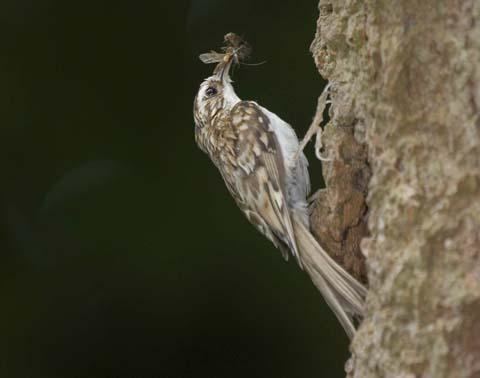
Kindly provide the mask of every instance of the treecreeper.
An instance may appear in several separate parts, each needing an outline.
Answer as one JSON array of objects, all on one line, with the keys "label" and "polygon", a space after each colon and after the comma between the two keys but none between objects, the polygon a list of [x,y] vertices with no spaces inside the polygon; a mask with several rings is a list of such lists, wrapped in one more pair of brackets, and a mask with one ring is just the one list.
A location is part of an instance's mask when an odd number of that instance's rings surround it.
[{"label": "treecreeper", "polygon": [[222,176],[226,186],[239,208],[251,223],[279,249],[285,259],[291,254],[302,269],[306,271],[345,330],[351,339],[355,332],[354,319],[363,316],[366,288],[333,260],[312,235],[310,228],[307,198],[310,191],[310,183],[307,160],[303,152],[304,143],[300,144],[293,128],[278,116],[255,102],[241,100],[235,93],[230,75],[232,64],[241,64],[251,53],[250,45],[234,33],[228,33],[225,37],[225,45],[220,52],[212,51],[199,56],[204,63],[216,63],[213,74],[201,83],[194,102],[195,140],[199,147],[207,154]]}]

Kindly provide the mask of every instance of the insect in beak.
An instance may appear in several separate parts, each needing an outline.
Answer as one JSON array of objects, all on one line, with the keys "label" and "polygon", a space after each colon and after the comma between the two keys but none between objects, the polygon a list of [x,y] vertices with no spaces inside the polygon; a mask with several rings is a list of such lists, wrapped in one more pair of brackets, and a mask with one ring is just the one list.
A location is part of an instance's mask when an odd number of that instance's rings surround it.
[{"label": "insect in beak", "polygon": [[212,51],[200,55],[200,60],[205,64],[218,63],[214,70],[214,74],[221,82],[230,81],[230,69],[233,63],[238,64],[242,61],[248,58],[251,52],[251,48],[249,44],[240,37],[233,33],[228,33],[224,38],[226,46],[222,48],[223,53]]}]

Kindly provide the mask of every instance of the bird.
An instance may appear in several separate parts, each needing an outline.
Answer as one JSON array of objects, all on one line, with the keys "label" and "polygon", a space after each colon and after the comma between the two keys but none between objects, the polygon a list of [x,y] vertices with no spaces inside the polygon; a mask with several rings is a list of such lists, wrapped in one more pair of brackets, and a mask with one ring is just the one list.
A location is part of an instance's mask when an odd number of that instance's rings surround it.
[{"label": "bird", "polygon": [[308,204],[307,200],[310,190],[308,163],[294,129],[277,115],[253,101],[244,101],[238,97],[233,87],[230,72],[233,63],[238,63],[249,51],[249,45],[233,33],[224,36],[227,43],[223,53],[210,52],[199,57],[205,63],[217,63],[212,75],[203,80],[194,99],[193,114],[195,129],[195,140],[200,149],[207,154],[220,173],[228,190],[236,203],[249,222],[278,248],[286,260],[292,255],[302,270],[306,271],[328,305],[334,313],[350,340],[356,332],[354,320],[363,317],[367,289],[331,258],[310,232]]}]

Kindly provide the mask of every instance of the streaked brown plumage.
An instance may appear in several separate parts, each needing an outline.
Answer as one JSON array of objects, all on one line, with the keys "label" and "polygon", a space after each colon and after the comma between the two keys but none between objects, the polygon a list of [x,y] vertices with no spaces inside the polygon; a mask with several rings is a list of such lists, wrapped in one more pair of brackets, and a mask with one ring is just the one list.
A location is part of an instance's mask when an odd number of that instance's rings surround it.
[{"label": "streaked brown plumage", "polygon": [[238,60],[243,45],[238,44],[226,48],[225,54],[211,53],[204,55],[202,61],[218,62],[213,74],[201,84],[194,102],[195,138],[200,148],[207,153],[220,172],[230,193],[248,220],[278,248],[287,260],[290,252],[294,255],[300,266],[306,270],[350,337],[354,334],[352,315],[362,315],[365,288],[332,260],[316,241],[310,233],[306,198],[310,189],[307,160],[299,148],[299,142],[292,128],[274,114],[252,101],[241,101],[234,92],[229,75],[229,70],[232,62]]}]

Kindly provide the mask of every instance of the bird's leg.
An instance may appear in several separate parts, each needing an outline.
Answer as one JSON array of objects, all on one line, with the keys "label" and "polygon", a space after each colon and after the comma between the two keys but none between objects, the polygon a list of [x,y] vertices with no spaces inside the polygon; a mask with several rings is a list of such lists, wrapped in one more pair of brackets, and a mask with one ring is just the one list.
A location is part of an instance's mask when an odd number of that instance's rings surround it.
[{"label": "bird's leg", "polygon": [[312,138],[315,134],[315,154],[318,159],[322,161],[329,161],[333,160],[329,157],[326,157],[322,155],[321,151],[323,147],[322,141],[322,137],[323,131],[321,127],[321,123],[323,122],[323,113],[325,109],[326,105],[331,103],[331,101],[327,100],[329,94],[329,90],[331,83],[329,83],[324,89],[318,99],[317,108],[315,116],[307,132],[301,142],[295,158],[299,158],[298,157],[305,147],[306,145]]}]

